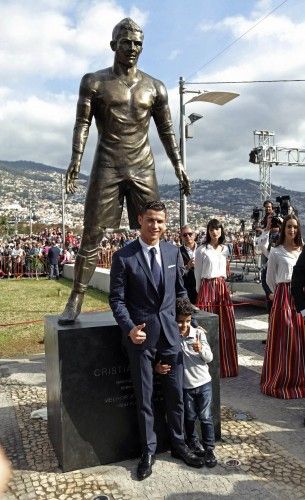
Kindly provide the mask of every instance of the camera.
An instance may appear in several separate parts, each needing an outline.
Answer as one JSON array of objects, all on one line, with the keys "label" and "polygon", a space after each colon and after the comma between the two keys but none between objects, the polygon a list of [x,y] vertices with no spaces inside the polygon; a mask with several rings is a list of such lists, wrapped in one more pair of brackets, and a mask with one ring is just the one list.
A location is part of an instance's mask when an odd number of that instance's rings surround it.
[{"label": "camera", "polygon": [[277,216],[281,216],[284,217],[288,215],[291,211],[291,209],[290,196],[286,195],[288,196],[280,196],[276,197],[276,202],[279,204],[276,206],[274,211]]},{"label": "camera", "polygon": [[260,220],[262,212],[262,209],[261,209],[256,206],[257,207],[254,207],[252,212],[251,219],[253,220],[252,227],[252,235],[256,232],[260,225]]},{"label": "camera", "polygon": [[251,218],[255,221],[253,222],[258,222],[260,218],[260,213],[261,215],[262,210],[257,207],[253,208],[253,209]]},{"label": "camera", "polygon": [[275,216],[272,216],[271,223],[271,228],[278,228],[276,227],[280,228],[282,223],[282,219],[277,215],[273,215]]}]

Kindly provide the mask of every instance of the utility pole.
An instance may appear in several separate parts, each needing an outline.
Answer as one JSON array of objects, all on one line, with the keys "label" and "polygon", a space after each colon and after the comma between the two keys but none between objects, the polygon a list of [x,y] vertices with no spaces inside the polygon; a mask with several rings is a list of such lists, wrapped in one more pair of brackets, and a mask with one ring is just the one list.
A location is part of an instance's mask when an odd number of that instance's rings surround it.
[{"label": "utility pole", "polygon": [[30,238],[32,235],[32,196],[30,193],[29,204],[29,226]]},{"label": "utility pole", "polygon": [[15,216],[15,235],[18,235],[18,214],[16,211]]}]

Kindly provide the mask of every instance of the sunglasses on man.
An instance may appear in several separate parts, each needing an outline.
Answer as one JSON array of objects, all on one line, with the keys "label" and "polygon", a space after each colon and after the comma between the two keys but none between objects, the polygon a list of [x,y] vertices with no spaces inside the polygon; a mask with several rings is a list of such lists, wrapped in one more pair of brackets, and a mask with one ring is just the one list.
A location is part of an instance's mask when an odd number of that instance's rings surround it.
[{"label": "sunglasses on man", "polygon": [[188,233],[183,233],[182,235],[183,237],[192,236],[193,234],[193,232],[186,232]]}]

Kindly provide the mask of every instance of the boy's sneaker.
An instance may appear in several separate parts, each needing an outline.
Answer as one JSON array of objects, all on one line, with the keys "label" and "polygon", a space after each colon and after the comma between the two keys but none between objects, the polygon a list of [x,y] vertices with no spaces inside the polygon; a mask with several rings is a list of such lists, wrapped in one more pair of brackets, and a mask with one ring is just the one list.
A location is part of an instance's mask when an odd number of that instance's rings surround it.
[{"label": "boy's sneaker", "polygon": [[212,468],[216,466],[217,464],[217,460],[213,451],[213,449],[207,449],[205,452],[205,464],[208,468]]},{"label": "boy's sneaker", "polygon": [[205,451],[203,447],[198,439],[196,439],[194,440],[189,442],[188,445],[189,448],[196,456],[201,457],[205,457]]}]

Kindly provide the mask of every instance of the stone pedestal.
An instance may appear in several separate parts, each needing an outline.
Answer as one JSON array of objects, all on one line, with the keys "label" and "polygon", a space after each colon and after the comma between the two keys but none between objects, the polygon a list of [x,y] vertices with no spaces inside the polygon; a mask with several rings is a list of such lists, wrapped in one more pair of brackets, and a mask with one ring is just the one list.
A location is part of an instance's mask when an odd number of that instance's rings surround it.
[{"label": "stone pedestal", "polygon": [[[45,341],[46,363],[48,419],[49,435],[61,467],[64,472],[72,470],[120,461],[139,456],[141,452],[134,393],[132,386],[127,358],[121,346],[121,332],[114,319],[111,312],[81,314],[75,324],[67,326],[58,325],[58,316],[47,317],[45,323]],[[214,414],[217,438],[220,438],[220,428],[218,350],[218,316],[200,312],[197,321],[208,330],[208,337],[214,352],[214,360],[211,369],[213,375],[214,403]],[[154,401],[156,417],[155,421],[158,438],[158,451],[165,451],[169,445],[161,387],[156,381]]]}]

